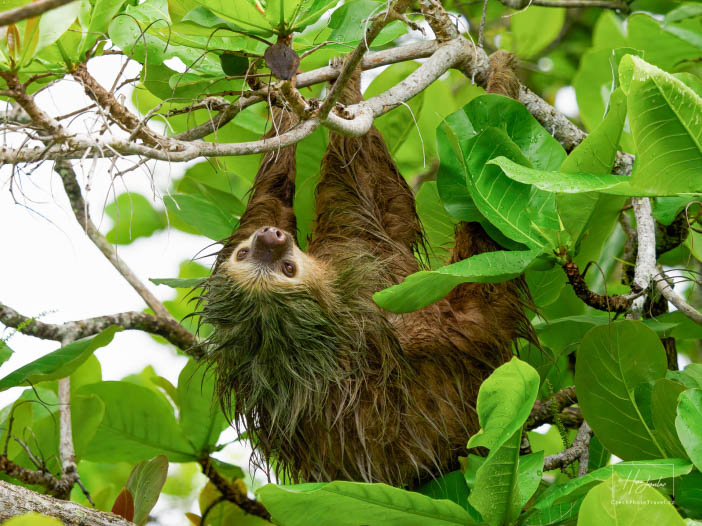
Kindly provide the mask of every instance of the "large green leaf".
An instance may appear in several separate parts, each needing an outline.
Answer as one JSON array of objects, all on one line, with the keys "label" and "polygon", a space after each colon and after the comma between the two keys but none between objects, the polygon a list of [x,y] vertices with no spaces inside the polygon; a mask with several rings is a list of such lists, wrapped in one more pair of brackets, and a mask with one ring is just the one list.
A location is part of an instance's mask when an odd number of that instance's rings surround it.
[{"label": "large green leaf", "polygon": [[675,423],[679,439],[688,455],[699,471],[702,471],[702,389],[690,389],[680,394]]},{"label": "large green leaf", "polygon": [[[506,236],[533,249],[547,250],[552,244],[535,222],[540,210],[530,210],[529,204],[533,190],[530,185],[520,183],[506,176],[498,165],[487,163],[492,159],[503,156],[522,164],[528,165],[529,163],[515,143],[511,141],[503,130],[496,128],[488,128],[479,134],[468,152],[464,152],[471,182],[469,189],[473,200],[482,214]],[[555,202],[551,205],[555,212]]]},{"label": "large green leaf", "polygon": [[447,500],[435,500],[421,494],[407,491],[382,484],[368,484],[340,481],[328,483],[316,483],[291,486],[278,486],[269,484],[259,489],[257,493],[276,523],[282,526],[356,526],[360,525],[375,526],[429,526],[466,525],[475,524],[466,510],[454,503]]},{"label": "large green leaf", "polygon": [[447,474],[442,477],[433,479],[428,482],[417,491],[434,499],[447,499],[464,507],[467,505],[469,490],[463,473],[459,470]]},{"label": "large green leaf", "polygon": [[164,455],[159,455],[154,458],[149,460],[145,460],[137,464],[133,469],[125,486],[133,496],[134,512],[132,521],[138,526],[143,526],[148,520],[150,511],[152,510],[158,500],[161,491],[168,475],[168,458]]},{"label": "large green leaf", "polygon": [[671,75],[635,56],[630,55],[623,58],[620,67],[620,80],[628,98],[629,120],[637,149],[637,161],[632,177],[632,185],[648,192],[664,195],[686,192],[700,192],[702,185],[699,169],[702,163],[702,98],[682,82]]},{"label": "large green leaf", "polygon": [[520,494],[520,485],[530,492],[535,490],[530,480],[521,485],[518,483],[519,475],[519,452],[521,440],[522,427],[532,408],[538,392],[540,380],[538,373],[528,364],[516,358],[496,369],[481,385],[477,401],[477,409],[481,430],[472,436],[468,443],[469,448],[482,446],[490,449],[490,453],[476,473],[474,487],[469,498],[470,503],[490,525],[509,524],[515,520],[523,504],[523,498]]},{"label": "large green leaf", "polygon": [[205,454],[214,450],[220,434],[229,425],[215,397],[213,371],[191,360],[186,365],[180,373],[178,383],[178,399],[180,403],[179,421],[181,428],[196,451]]},{"label": "large green leaf", "polygon": [[514,51],[521,57],[530,58],[538,54],[551,42],[557,38],[565,21],[566,10],[561,8],[548,6],[541,7],[537,6],[531,6],[510,16],[512,33],[515,41]]},{"label": "large green leaf", "polygon": [[567,480],[565,483],[552,485],[534,502],[534,509],[545,510],[554,506],[573,502],[582,496],[599,483],[608,479],[615,473],[621,477],[631,481],[648,481],[655,482],[688,474],[692,469],[692,465],[689,461],[680,459],[657,459],[653,460],[621,462],[595,470],[581,477]]},{"label": "large green leaf", "polygon": [[530,413],[537,395],[540,381],[538,374],[530,365],[515,357],[510,361],[497,368],[483,383],[480,388],[477,400],[477,410],[481,428],[479,432],[473,435],[468,442],[468,447],[485,447],[491,450],[498,448],[505,442],[512,437],[515,431],[520,430]]},{"label": "large green leaf", "polygon": [[230,236],[234,228],[238,223],[238,217],[230,215],[203,197],[184,194],[176,194],[165,197],[164,202],[168,211],[209,238],[218,241]]},{"label": "large green leaf", "polygon": [[265,16],[254,7],[253,3],[246,0],[240,0],[236,2],[229,0],[198,0],[197,2],[232,23],[236,28],[250,34],[255,34],[266,36],[273,34],[272,28]]},{"label": "large green leaf", "polygon": [[675,381],[663,378],[658,380],[654,383],[651,395],[651,414],[656,436],[659,440],[662,447],[664,447],[669,456],[673,457],[686,458],[687,455],[677,435],[675,424],[678,401],[678,396],[686,389],[683,385]]},{"label": "large green leaf", "polygon": [[[626,98],[621,89],[617,89],[612,94],[609,101],[609,110],[605,118],[584,141],[574,149],[560,167],[560,172],[569,173],[610,174],[618,149],[626,115]],[[580,238],[587,230],[588,223],[596,217],[599,224],[606,220],[613,226],[619,215],[610,214],[603,217],[594,215],[610,197],[589,193],[573,195],[560,194],[556,196],[556,205],[565,229],[570,233],[573,243],[576,244]]]},{"label": "large green leaf", "polygon": [[166,454],[172,462],[187,462],[197,459],[197,453],[186,438],[176,420],[171,406],[165,398],[154,390],[127,382],[108,381],[85,386],[77,392],[82,395],[95,395],[101,399],[105,406],[105,415],[85,453],[86,459],[110,463],[125,461],[136,462],[162,454]]},{"label": "large green leaf", "polygon": [[89,4],[90,8],[89,21],[87,29],[84,34],[83,39],[79,51],[81,58],[93,47],[99,38],[106,34],[111,20],[120,10],[125,2],[125,0],[97,0],[93,3]]},{"label": "large green leaf", "polygon": [[94,351],[109,344],[112,340],[114,335],[120,328],[116,326],[111,326],[94,336],[78,340],[40,358],[14,371],[0,380],[0,391],[21,385],[31,385],[41,382],[59,379],[68,376],[87,360]]},{"label": "large green leaf", "polygon": [[424,182],[415,197],[417,213],[424,229],[430,252],[429,257],[430,268],[435,268],[446,263],[450,249],[454,241],[454,222],[443,207],[437,189],[437,183],[433,181]]},{"label": "large green leaf", "polygon": [[640,322],[626,320],[593,328],[584,337],[577,354],[575,379],[579,402],[585,418],[606,448],[624,460],[635,460],[665,457],[666,453],[658,441],[653,430],[643,416],[650,408],[639,407],[634,392],[639,384],[654,381],[664,377],[667,363],[664,349],[659,339],[653,331]]},{"label": "large green leaf", "polygon": [[106,235],[107,240],[112,243],[121,244],[127,244],[140,237],[147,237],[166,226],[165,213],[155,210],[147,198],[142,195],[134,193],[123,193],[118,196],[116,200],[108,204],[105,208],[105,213],[114,221],[114,225]]},{"label": "large green leaf", "polygon": [[565,193],[604,192],[619,195],[637,195],[638,190],[630,187],[630,177],[609,174],[569,173],[540,170],[521,165],[506,157],[499,156],[487,162],[499,166],[509,178],[524,184],[529,184],[548,192]]},{"label": "large green leaf", "polygon": [[623,526],[638,526],[642,523],[671,526],[685,526],[685,522],[680,516],[668,499],[655,489],[644,483],[638,483],[623,479],[614,474],[611,478],[591,490],[582,502],[578,517],[578,526],[600,526],[604,525]]},{"label": "large green leaf", "polygon": [[495,283],[515,278],[527,269],[542,252],[541,250],[532,250],[528,251],[497,251],[481,253],[464,260],[430,271],[421,271],[410,275],[401,283],[375,293],[373,299],[381,307],[392,312],[412,312],[441,299],[460,283],[472,282]]}]

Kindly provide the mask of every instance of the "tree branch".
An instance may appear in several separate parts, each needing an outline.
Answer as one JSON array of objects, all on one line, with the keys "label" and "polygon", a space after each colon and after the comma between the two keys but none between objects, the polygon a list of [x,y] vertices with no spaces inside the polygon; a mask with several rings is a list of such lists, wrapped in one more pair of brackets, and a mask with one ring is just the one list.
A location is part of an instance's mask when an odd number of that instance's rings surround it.
[{"label": "tree branch", "polygon": [[676,293],[670,285],[664,272],[660,271],[654,280],[657,288],[664,298],[671,303],[682,313],[696,323],[702,325],[702,313],[690,304],[681,296]]},{"label": "tree branch", "polygon": [[123,327],[129,330],[138,330],[161,336],[197,360],[202,357],[202,351],[195,347],[196,341],[194,335],[174,320],[168,320],[141,312],[126,312],[69,322],[59,325],[45,323],[23,315],[6,305],[0,303],[0,322],[9,327],[17,329],[22,333],[42,339],[57,341],[63,341],[67,338],[75,340],[96,334],[109,327],[115,325]]},{"label": "tree branch", "polygon": [[587,422],[583,422],[571,446],[565,450],[553,455],[547,456],[544,460],[544,471],[563,468],[573,463],[577,460],[581,460],[579,472],[579,477],[587,473],[587,464],[586,457],[589,453],[589,444],[593,433]]},{"label": "tree branch", "polygon": [[39,0],[17,8],[2,12],[0,12],[0,27],[6,26],[11,24],[15,24],[23,20],[41,15],[45,12],[65,5],[76,0]]},{"label": "tree branch", "polygon": [[547,7],[580,8],[593,7],[597,7],[616,10],[626,13],[630,11],[629,6],[625,2],[601,0],[498,0],[504,5],[509,8],[517,10],[521,10],[531,5]]},{"label": "tree branch", "polygon": [[653,278],[657,273],[656,262],[656,232],[655,221],[651,214],[652,209],[649,198],[634,197],[631,199],[636,219],[636,227],[638,247],[632,289],[645,292],[633,300],[631,317],[636,320],[642,315],[646,298],[646,292],[651,286]]},{"label": "tree branch", "polygon": [[199,460],[203,473],[221,493],[224,499],[235,504],[247,513],[261,518],[265,520],[270,520],[270,515],[261,502],[254,500],[248,498],[245,491],[243,492],[238,488],[230,483],[216,471],[211,461],[210,456]]},{"label": "tree branch", "polygon": [[90,239],[117,270],[155,313],[159,317],[174,320],[163,304],[154,296],[127,265],[121,260],[112,244],[107,241],[90,219],[87,204],[84,200],[72,165],[67,161],[57,161],[53,168],[63,181],[63,185],[70,202],[74,214],[78,222]]},{"label": "tree branch", "polygon": [[134,526],[132,523],[116,515],[85,507],[70,501],[60,500],[47,495],[42,495],[23,487],[0,481],[0,522],[32,512],[59,519],[65,524],[83,524],[93,526]]},{"label": "tree branch", "polygon": [[568,261],[562,266],[576,295],[587,305],[598,310],[615,313],[622,313],[627,312],[635,298],[641,296],[641,290],[635,291],[631,294],[623,295],[614,295],[610,296],[597,294],[589,289],[584,278],[577,265],[573,261]]},{"label": "tree branch", "polygon": [[554,418],[554,414],[561,413],[564,409],[577,403],[577,398],[575,386],[569,386],[555,393],[551,398],[544,400],[536,400],[526,424],[527,429],[533,429],[547,423],[553,423]]}]

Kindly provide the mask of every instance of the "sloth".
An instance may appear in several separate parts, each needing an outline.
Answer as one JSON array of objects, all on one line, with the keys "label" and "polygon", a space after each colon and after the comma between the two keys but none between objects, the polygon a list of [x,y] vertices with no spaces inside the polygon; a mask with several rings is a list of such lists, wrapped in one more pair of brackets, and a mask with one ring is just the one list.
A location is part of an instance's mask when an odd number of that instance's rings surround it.
[{"label": "sloth", "polygon": [[[396,167],[378,130],[374,127],[365,135],[354,139],[331,132],[316,192],[314,231],[305,251],[299,248],[293,203],[296,169],[294,144],[264,156],[254,181],[248,204],[236,230],[224,243],[201,297],[200,321],[214,327],[203,343],[207,362],[214,372],[217,396],[235,428],[245,429],[253,447],[252,464],[274,472],[280,479],[293,482],[344,479],[410,487],[458,467],[458,455],[465,454],[468,438],[479,429],[475,405],[479,385],[495,368],[512,358],[515,339],[530,336],[530,326],[524,310],[525,290],[522,280],[494,284],[470,283],[459,285],[444,299],[413,313],[396,314],[381,310],[372,299],[373,293],[400,282],[408,275],[419,270],[424,241],[412,191]],[[477,223],[462,222],[455,226],[455,241],[448,264],[499,247]],[[275,108],[269,138],[296,125],[296,118],[290,113]],[[339,102],[350,105],[361,101],[360,72],[354,73]]]}]

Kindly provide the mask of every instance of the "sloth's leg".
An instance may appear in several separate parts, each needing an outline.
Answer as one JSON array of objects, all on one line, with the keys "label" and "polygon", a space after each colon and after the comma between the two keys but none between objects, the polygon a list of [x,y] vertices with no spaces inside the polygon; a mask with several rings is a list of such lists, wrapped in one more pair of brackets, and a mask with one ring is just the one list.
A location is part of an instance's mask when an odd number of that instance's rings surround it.
[{"label": "sloth's leg", "polygon": [[[422,239],[420,224],[416,213],[413,194],[394,163],[380,133],[374,127],[363,137],[353,138],[330,132],[329,146],[322,162],[322,176],[317,188],[316,207],[317,218],[313,240],[310,246],[310,252],[316,255],[332,257],[336,251],[331,246],[344,244],[350,241],[362,244],[365,249],[388,261],[389,269],[395,279],[401,279],[404,275],[416,271],[417,265],[413,252]],[[340,100],[345,104],[353,104],[362,100],[360,89],[360,71],[356,71],[348,83]]]},{"label": "sloth's leg", "polygon": [[[263,226],[274,226],[289,233],[296,239],[296,223],[293,207],[293,199],[295,191],[296,161],[296,144],[269,152],[263,157],[251,189],[247,206],[238,226],[225,242],[224,247],[218,256],[217,265],[228,258],[234,248],[242,241],[247,238],[257,229]],[[269,130],[263,138],[273,138],[293,127],[298,120],[291,112],[274,108]]]}]

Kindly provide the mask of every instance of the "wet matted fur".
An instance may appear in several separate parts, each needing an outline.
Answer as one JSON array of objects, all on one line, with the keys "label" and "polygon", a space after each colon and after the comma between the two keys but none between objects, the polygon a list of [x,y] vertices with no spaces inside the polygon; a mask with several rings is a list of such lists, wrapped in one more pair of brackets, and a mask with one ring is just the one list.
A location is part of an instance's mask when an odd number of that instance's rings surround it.
[{"label": "wet matted fur", "polygon": [[[269,286],[243,281],[225,270],[239,245],[261,226],[273,226],[296,236],[292,203],[295,173],[294,146],[267,154],[260,166],[246,212],[219,256],[202,298],[202,322],[215,326],[204,344],[208,362],[215,372],[220,402],[238,429],[247,431],[254,448],[254,463],[272,468],[289,481],[348,479],[413,486],[423,479],[455,469],[470,435],[479,429],[474,406],[480,384],[498,366],[512,358],[515,338],[532,336],[523,305],[525,292],[523,280],[494,284],[463,284],[444,299],[417,312],[399,315],[380,310],[372,300],[372,294],[419,270],[416,253],[424,244],[412,192],[394,164],[379,132],[374,128],[363,137],[351,138],[331,133],[316,196],[316,225],[307,253],[315,268],[311,279]],[[451,262],[498,248],[478,223],[459,223]],[[343,104],[360,101],[360,74],[356,74],[342,96]],[[295,117],[280,111],[275,114],[280,132],[295,126]]]}]

